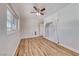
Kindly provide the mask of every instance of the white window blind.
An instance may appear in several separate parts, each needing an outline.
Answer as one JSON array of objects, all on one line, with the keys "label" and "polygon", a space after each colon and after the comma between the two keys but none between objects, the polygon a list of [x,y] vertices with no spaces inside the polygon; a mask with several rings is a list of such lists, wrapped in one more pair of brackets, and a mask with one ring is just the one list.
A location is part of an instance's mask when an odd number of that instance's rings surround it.
[{"label": "white window blind", "polygon": [[[12,13],[13,11],[8,8],[7,9],[7,31],[15,31],[16,29],[17,24],[17,20],[14,14]],[[11,13],[11,11],[12,11],[12,12]]]}]

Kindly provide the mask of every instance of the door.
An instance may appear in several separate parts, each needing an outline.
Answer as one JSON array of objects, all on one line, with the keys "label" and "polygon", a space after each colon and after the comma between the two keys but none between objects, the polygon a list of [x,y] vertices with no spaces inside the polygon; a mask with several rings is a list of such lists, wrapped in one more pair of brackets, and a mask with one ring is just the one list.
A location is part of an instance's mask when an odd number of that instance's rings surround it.
[{"label": "door", "polygon": [[57,36],[56,25],[54,22],[49,22],[51,23],[47,23],[45,27],[45,36],[48,37],[49,40],[56,42],[58,42]]}]

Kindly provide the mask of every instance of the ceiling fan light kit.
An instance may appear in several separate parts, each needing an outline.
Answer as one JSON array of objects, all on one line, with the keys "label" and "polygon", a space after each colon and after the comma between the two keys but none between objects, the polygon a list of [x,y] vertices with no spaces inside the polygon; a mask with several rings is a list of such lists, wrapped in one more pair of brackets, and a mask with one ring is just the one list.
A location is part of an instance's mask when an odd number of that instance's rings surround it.
[{"label": "ceiling fan light kit", "polygon": [[41,14],[37,12],[36,15],[36,16],[40,16]]},{"label": "ceiling fan light kit", "polygon": [[35,13],[36,15],[37,16],[44,15],[43,11],[45,11],[45,8],[39,9],[41,8],[38,8],[35,6],[32,7],[34,8],[36,12],[32,12],[30,13]]}]

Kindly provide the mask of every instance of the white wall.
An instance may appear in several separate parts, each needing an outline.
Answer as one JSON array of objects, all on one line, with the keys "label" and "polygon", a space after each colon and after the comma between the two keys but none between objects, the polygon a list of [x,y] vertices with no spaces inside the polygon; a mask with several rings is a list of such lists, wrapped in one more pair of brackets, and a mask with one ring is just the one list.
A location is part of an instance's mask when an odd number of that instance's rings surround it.
[{"label": "white wall", "polygon": [[17,24],[16,31],[12,33],[8,34],[7,35],[8,39],[7,40],[8,45],[7,43],[7,55],[14,55],[18,45],[20,41],[20,25],[19,27],[20,23],[20,18],[18,10],[16,9],[14,5],[11,5],[13,9],[16,13],[19,18],[17,20]]},{"label": "white wall", "polygon": [[[79,50],[79,46],[78,48],[79,42],[79,4],[70,4],[70,5],[66,7],[59,12],[59,18],[60,16],[59,20],[60,18],[59,27],[59,34],[60,32],[59,36],[60,34],[59,38],[61,43],[68,46],[73,48],[77,50]],[[61,39],[61,37],[62,37],[62,38]]]},{"label": "white wall", "polygon": [[[57,25],[57,13],[55,13],[55,14],[48,17],[44,19],[44,23],[45,31],[44,30],[45,34],[43,34],[44,36],[52,41],[56,42],[57,44],[58,40],[57,37],[58,39],[57,34],[57,29],[56,31]],[[48,33],[46,33],[47,30]]]},{"label": "white wall", "polygon": [[[78,47],[79,43],[79,4],[71,4],[67,6],[60,10],[46,19],[49,19],[44,21],[47,22],[48,20],[52,20],[53,22],[54,18],[56,18],[60,19],[59,20],[57,28],[57,31],[58,35],[57,33],[58,37],[57,39],[59,40],[60,44],[62,44],[67,47],[79,52],[79,45]],[[53,40],[57,40],[55,39],[49,39],[53,41]],[[56,19],[56,20],[57,20],[58,19]]]},{"label": "white wall", "polygon": [[39,36],[43,36],[44,32],[43,33],[44,27],[44,23],[42,21],[39,25]]},{"label": "white wall", "polygon": [[6,6],[5,5],[7,4],[0,4],[0,55],[6,55],[6,46],[7,48],[6,42],[7,38],[6,33]]},{"label": "white wall", "polygon": [[[17,25],[17,30],[15,32],[8,34],[7,31],[7,25],[6,27],[7,23],[7,13],[6,15],[7,11],[7,4],[0,4],[0,55],[4,55],[2,56],[7,55],[14,55],[15,53],[15,51],[20,40],[20,31],[18,27],[18,22]],[[15,10],[14,6],[13,9],[17,12],[19,11]],[[17,22],[21,20],[19,19],[18,19]],[[19,12],[18,15],[19,17]]]},{"label": "white wall", "polygon": [[[34,37],[39,36],[39,21],[40,23],[39,19],[35,18],[31,18],[30,16],[30,18],[28,17],[24,19],[21,19],[21,30],[22,28],[21,35],[22,38]],[[34,34],[35,30],[37,34],[37,35]]]}]

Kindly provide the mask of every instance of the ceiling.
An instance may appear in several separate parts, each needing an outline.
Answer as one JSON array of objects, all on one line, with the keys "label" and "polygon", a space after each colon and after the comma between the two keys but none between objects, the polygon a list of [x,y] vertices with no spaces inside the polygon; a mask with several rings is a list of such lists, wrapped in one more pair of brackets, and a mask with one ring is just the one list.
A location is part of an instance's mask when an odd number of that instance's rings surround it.
[{"label": "ceiling", "polygon": [[[15,3],[11,4],[14,5],[19,12],[22,19],[23,18],[37,18],[35,19],[47,17],[53,14],[54,13],[67,5],[69,4],[67,3]],[[31,14],[30,12],[35,11],[33,7],[33,6],[37,6],[37,7],[41,8],[45,7],[46,9],[44,12],[45,15],[43,16],[36,16],[35,14]]]}]

